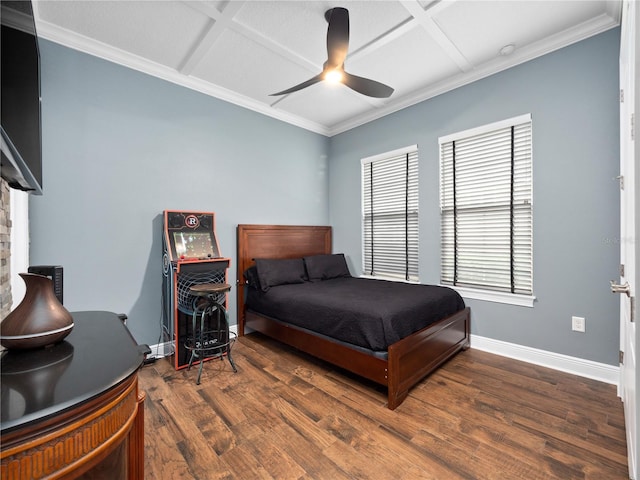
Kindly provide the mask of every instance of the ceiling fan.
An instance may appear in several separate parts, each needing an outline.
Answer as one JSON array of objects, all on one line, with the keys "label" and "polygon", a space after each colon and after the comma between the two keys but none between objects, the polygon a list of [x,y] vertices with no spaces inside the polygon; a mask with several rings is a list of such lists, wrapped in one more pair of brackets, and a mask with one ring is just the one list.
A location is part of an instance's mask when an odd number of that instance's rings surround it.
[{"label": "ceiling fan", "polygon": [[321,73],[304,82],[285,90],[270,95],[275,96],[288,94],[302,89],[324,80],[339,82],[359,93],[367,96],[379,98],[387,98],[393,93],[394,89],[379,82],[350,74],[344,70],[344,62],[347,56],[349,40],[349,14],[346,8],[336,7],[325,11],[325,18],[328,22],[327,37],[327,46],[328,58],[324,65]]}]

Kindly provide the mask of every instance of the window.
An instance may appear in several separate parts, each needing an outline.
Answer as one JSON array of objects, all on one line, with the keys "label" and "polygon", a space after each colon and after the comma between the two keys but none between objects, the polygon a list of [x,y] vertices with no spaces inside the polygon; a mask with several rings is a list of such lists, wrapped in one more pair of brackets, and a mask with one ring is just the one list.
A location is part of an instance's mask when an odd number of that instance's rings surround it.
[{"label": "window", "polygon": [[363,199],[362,203],[363,233],[363,264],[364,274],[370,276],[418,282],[418,157],[417,144],[409,147],[368,158],[362,160],[362,185]]},{"label": "window", "polygon": [[[513,297],[523,295],[533,299],[532,280],[532,168],[531,115],[524,115],[512,119],[440,138],[441,276],[441,283],[448,285],[495,292],[503,292]],[[518,301],[496,300],[519,304]]]}]

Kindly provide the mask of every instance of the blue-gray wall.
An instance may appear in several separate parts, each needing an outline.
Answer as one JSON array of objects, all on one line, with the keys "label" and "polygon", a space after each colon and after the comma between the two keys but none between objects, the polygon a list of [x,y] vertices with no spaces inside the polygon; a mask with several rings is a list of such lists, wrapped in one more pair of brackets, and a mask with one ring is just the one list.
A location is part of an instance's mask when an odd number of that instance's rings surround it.
[{"label": "blue-gray wall", "polygon": [[[531,113],[533,122],[534,241],[534,292],[537,298],[534,309],[475,300],[466,300],[472,311],[472,334],[614,365],[618,364],[619,335],[618,298],[610,293],[609,280],[618,278],[619,250],[619,189],[616,177],[619,171],[619,134],[618,73],[619,30],[615,29],[535,60],[442,95],[332,138],[329,155],[329,186],[330,222],[334,227],[334,250],[347,253],[353,273],[361,273],[360,158],[418,143],[420,159],[420,278],[422,283],[437,283],[439,279],[439,206],[438,137],[526,113]],[[571,315],[586,317],[586,333],[571,332]]]},{"label": "blue-gray wall", "polygon": [[[538,299],[533,309],[471,300],[473,334],[615,365],[618,348],[618,298],[609,292],[608,281],[617,277],[619,239],[618,140],[618,28],[525,64],[432,99],[329,139],[146,75],[45,41],[41,42],[43,111],[44,196],[30,198],[31,264],[61,264],[65,270],[65,304],[71,310],[104,309],[129,314],[129,325],[138,343],[158,343],[161,305],[161,213],[164,209],[215,211],[221,253],[232,258],[230,281],[235,284],[235,226],[239,223],[331,224],[334,228],[334,250],[346,252],[353,273],[361,272],[360,158],[416,143],[420,150],[420,270],[422,283],[439,282],[438,136],[530,112],[533,117],[534,182],[534,290]],[[585,334],[570,332],[571,315],[586,316]],[[231,313],[235,324],[235,298],[231,295]]]},{"label": "blue-gray wall", "polygon": [[[229,280],[235,285],[236,224],[243,223],[328,224],[327,138],[190,90],[46,41],[41,41],[44,196],[30,198],[30,264],[58,264],[64,267],[64,301],[69,310],[108,310],[128,314],[131,332],[139,343],[158,344],[160,332],[162,265],[162,210],[214,211],[221,254],[232,258]],[[230,295],[232,320],[235,324],[235,295]]]}]

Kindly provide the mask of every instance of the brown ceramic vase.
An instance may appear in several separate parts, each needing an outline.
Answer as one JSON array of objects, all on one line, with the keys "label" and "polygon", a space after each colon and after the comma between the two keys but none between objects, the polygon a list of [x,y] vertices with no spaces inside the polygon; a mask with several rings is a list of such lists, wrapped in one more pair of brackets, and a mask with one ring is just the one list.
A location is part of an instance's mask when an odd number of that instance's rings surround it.
[{"label": "brown ceramic vase", "polygon": [[0,344],[10,350],[24,350],[42,347],[62,341],[71,331],[74,325],[72,316],[59,301],[54,292],[52,280],[45,276],[27,273],[20,274],[26,285],[26,294],[22,301],[0,324]]}]

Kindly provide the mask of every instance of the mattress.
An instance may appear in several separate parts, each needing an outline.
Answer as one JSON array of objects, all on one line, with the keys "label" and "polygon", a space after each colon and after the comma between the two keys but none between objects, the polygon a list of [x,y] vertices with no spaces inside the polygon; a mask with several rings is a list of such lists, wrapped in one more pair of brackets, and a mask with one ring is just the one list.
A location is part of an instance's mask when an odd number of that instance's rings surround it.
[{"label": "mattress", "polygon": [[437,321],[465,308],[464,301],[456,291],[447,287],[351,277],[281,285],[272,287],[265,292],[255,288],[247,288],[246,308],[258,313],[341,341],[377,352],[386,351],[389,345]]}]

